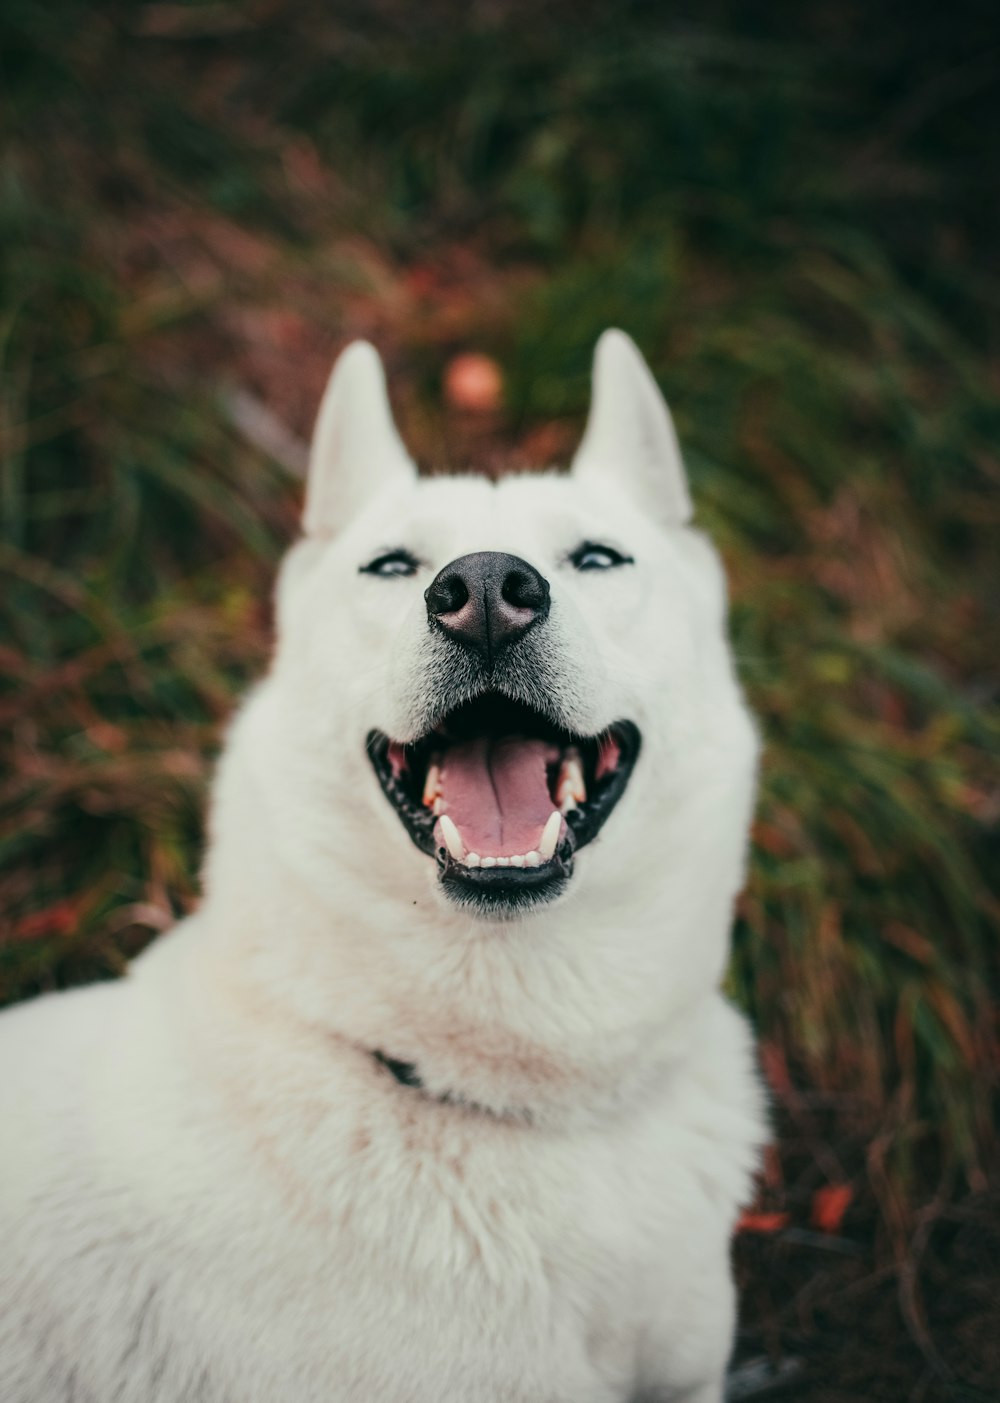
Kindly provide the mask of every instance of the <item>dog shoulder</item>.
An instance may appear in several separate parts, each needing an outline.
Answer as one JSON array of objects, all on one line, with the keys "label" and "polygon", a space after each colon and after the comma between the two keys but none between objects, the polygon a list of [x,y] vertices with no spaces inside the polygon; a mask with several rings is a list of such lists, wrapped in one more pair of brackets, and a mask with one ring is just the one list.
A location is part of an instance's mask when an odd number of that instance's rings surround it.
[{"label": "dog shoulder", "polygon": [[153,1003],[142,978],[131,975],[117,982],[43,997],[0,1016],[0,1138],[0,1241],[0,1397],[7,1403],[97,1403],[98,1397],[138,1398],[133,1383],[143,1377],[152,1388],[147,1397],[213,1399],[208,1375],[170,1382],[171,1375],[191,1362],[182,1349],[164,1354],[168,1326],[176,1325],[176,1312],[165,1310],[162,1289],[171,1252],[131,1174],[130,1155],[145,1136],[136,1130],[169,1121],[164,1095],[168,1086]]}]

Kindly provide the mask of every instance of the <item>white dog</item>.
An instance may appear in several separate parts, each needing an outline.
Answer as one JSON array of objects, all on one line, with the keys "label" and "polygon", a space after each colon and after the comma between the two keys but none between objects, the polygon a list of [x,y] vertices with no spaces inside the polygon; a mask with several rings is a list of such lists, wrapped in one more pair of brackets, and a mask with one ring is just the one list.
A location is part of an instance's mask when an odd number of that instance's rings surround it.
[{"label": "white dog", "polygon": [[318,419],[302,537],[280,571],[276,661],[233,725],[215,786],[203,905],[114,983],[46,998],[0,1018],[0,1400],[10,1403],[617,1403],[640,1399],[719,1403],[734,1324],[728,1242],[765,1132],[748,1028],[720,995],[733,902],[743,880],[758,744],[727,649],[724,575],[710,544],[689,526],[689,493],[668,411],[636,347],[620,332],[607,332],[597,347],[591,420],[569,474],[419,479],[392,425],[379,358],[359,342],[338,361]]}]

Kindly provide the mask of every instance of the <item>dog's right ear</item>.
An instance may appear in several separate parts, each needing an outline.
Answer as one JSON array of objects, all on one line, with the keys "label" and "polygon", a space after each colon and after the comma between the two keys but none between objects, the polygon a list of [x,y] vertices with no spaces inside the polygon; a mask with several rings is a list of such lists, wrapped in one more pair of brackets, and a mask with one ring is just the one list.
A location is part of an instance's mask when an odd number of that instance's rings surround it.
[{"label": "dog's right ear", "polygon": [[319,411],[310,454],[303,525],[307,535],[333,536],[359,511],[368,498],[397,479],[401,485],[413,481],[417,471],[396,430],[387,395],[384,371],[379,355],[371,344],[358,340],[346,348],[335,363]]}]

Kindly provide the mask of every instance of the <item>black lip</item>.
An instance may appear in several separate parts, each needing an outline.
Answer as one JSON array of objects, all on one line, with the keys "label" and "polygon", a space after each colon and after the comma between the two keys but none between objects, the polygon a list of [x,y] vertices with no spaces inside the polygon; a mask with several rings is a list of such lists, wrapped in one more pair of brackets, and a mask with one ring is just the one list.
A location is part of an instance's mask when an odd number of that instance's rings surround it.
[{"label": "black lip", "polygon": [[[631,721],[619,721],[608,727],[603,734],[614,733],[621,756],[614,772],[598,781],[592,777],[587,789],[592,795],[580,809],[572,810],[566,815],[567,832],[552,859],[536,868],[469,868],[457,862],[434,840],[435,817],[403,779],[395,777],[388,756],[390,738],[376,729],[367,737],[367,749],[379,783],[416,847],[437,862],[439,879],[446,894],[459,904],[493,916],[511,915],[551,900],[563,891],[573,874],[575,853],[595,839],[624,793],[639,753],[641,740],[638,728]],[[532,713],[535,722],[563,743],[594,748],[600,736],[582,736],[560,727],[539,713]],[[412,758],[415,773],[419,776],[432,748],[441,741],[433,731],[407,749]],[[474,705],[489,705],[491,698],[486,693]],[[460,709],[451,715],[461,724]]]},{"label": "black lip", "polygon": [[551,901],[564,891],[573,873],[573,849],[571,843],[565,843],[562,851],[558,851],[552,860],[534,869],[471,869],[445,855],[439,858],[439,877],[445,894],[457,904],[471,909],[478,914],[503,918],[518,914]]}]

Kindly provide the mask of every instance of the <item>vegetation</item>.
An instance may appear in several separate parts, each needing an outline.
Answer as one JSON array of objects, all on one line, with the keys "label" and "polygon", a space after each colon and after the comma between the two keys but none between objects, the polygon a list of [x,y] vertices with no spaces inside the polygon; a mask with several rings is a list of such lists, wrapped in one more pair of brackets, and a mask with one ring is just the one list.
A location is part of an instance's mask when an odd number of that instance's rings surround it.
[{"label": "vegetation", "polygon": [[[996,615],[1000,406],[997,394],[998,36],[987,6],[889,6],[708,3],[668,18],[653,4],[529,6],[521,0],[473,7],[459,25],[450,6],[125,3],[9,0],[0,19],[0,82],[6,138],[0,182],[0,996],[9,999],[115,972],[194,900],[205,786],[232,701],[266,662],[272,568],[295,529],[301,447],[336,348],[366,334],[387,352],[409,440],[429,467],[564,461],[581,426],[593,340],[608,323],[633,332],[675,408],[700,518],[722,544],[733,580],[732,626],[747,689],[768,743],[751,878],[737,921],[730,988],[756,1020],[786,1133],[785,1175],[765,1192],[801,1217],[827,1182],[850,1185],[857,1224],[885,1260],[903,1260],[931,1205],[986,1193],[996,1153],[1000,770]],[[441,374],[451,355],[469,347],[493,355],[506,375],[503,414],[463,415],[441,405]],[[955,1370],[923,1349],[938,1383]],[[805,1112],[823,1124],[802,1139]]]}]

